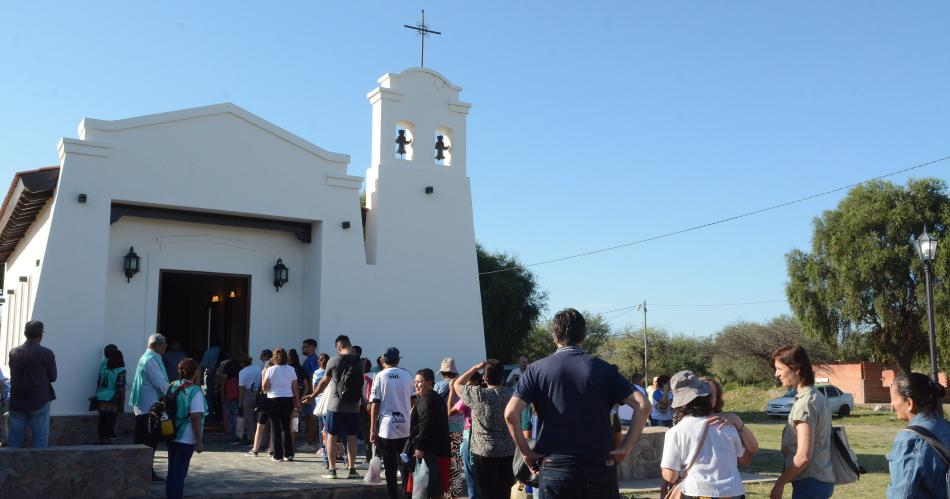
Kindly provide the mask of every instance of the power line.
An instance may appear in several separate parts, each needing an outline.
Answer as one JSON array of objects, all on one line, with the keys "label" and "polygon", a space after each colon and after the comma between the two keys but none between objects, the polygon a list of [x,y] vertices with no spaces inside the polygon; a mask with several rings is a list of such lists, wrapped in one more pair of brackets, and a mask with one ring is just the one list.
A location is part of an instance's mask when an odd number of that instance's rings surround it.
[{"label": "power line", "polygon": [[[779,303],[783,303],[787,301],[783,299],[781,300],[769,300],[745,302],[723,303],[699,304],[660,304],[650,303],[649,305],[653,307],[719,307],[736,306]],[[636,308],[641,305],[640,304],[624,307],[600,313],[604,315],[626,310],[631,310]]]},{"label": "power line", "polygon": [[661,239],[713,226],[785,207],[852,188],[862,184],[886,178],[948,160],[950,156],[947,156],[885,174],[859,182],[829,190],[786,202],[747,212],[741,214],[686,228],[630,242],[553,259],[519,266],[514,266],[480,273],[479,275],[486,275],[504,272],[529,267],[553,263],[614,250]]},{"label": "power line", "polygon": [[743,302],[729,303],[707,304],[650,304],[651,306],[664,307],[718,307],[733,306],[752,305],[761,304],[780,303],[784,303],[788,300],[781,299],[783,300],[769,300],[759,301]]}]

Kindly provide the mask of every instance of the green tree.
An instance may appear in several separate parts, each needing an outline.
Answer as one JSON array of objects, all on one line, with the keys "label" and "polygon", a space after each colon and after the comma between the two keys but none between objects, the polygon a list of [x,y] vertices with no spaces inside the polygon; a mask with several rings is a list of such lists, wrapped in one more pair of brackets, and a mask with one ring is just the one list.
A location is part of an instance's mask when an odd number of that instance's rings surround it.
[{"label": "green tree", "polygon": [[506,363],[514,363],[520,355],[520,349],[525,339],[533,329],[538,318],[545,307],[547,295],[539,286],[535,275],[527,269],[513,256],[502,253],[494,253],[476,245],[479,273],[511,268],[513,270],[480,275],[480,287],[487,356],[496,358]]},{"label": "green tree", "polygon": [[[554,352],[556,348],[551,335],[553,321],[553,317],[535,325],[531,332],[526,336],[520,354],[526,356],[531,362],[547,356]],[[611,328],[605,317],[599,313],[593,313],[586,311],[581,311],[586,323],[586,337],[581,346],[586,352],[596,353],[599,347],[607,341],[612,334]]]},{"label": "green tree", "polygon": [[[699,374],[707,374],[711,365],[711,352],[708,339],[704,338],[670,333],[661,329],[647,328],[648,363],[646,372],[649,378],[661,374],[671,375],[687,368]],[[596,354],[606,361],[617,365],[621,372],[628,376],[635,372],[644,373],[643,358],[644,345],[643,340],[643,329],[638,327],[626,327],[618,333],[608,337],[597,350]]]},{"label": "green tree", "polygon": [[794,318],[784,315],[773,319],[766,324],[751,322],[741,322],[730,324],[714,335],[711,342],[712,356],[712,371],[724,382],[732,381],[741,384],[751,384],[768,383],[774,381],[771,361],[771,353],[780,347],[791,344],[801,344],[809,353],[810,357],[814,363],[824,363],[832,356],[832,352],[821,341],[804,335],[798,322]]},{"label": "green tree", "polygon": [[[829,345],[846,344],[857,346],[856,352],[890,359],[902,369],[909,369],[915,358],[925,353],[927,344],[926,307],[923,267],[912,245],[912,237],[920,234],[926,226],[939,240],[945,235],[950,216],[950,200],[945,182],[937,179],[909,180],[905,188],[885,181],[869,182],[853,188],[834,210],[829,210],[813,220],[812,252],[795,249],[786,255],[789,280],[786,292],[792,309],[806,332],[822,339]],[[936,286],[934,292],[943,347],[947,345],[946,326],[950,321],[948,306],[950,299],[946,286]],[[935,275],[946,276],[950,266],[950,250],[937,251]]]}]

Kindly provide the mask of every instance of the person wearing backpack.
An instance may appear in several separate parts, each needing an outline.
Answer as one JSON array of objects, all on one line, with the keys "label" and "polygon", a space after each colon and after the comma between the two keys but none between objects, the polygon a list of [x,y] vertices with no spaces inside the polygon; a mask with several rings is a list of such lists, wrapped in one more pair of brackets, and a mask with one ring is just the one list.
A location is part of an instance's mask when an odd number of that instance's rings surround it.
[{"label": "person wearing backpack", "polygon": [[203,451],[202,434],[204,419],[208,407],[203,393],[197,382],[199,366],[196,360],[189,358],[184,358],[177,367],[179,379],[170,384],[165,394],[166,412],[172,420],[175,431],[174,439],[167,442],[168,454],[168,472],[166,478],[166,498],[183,498],[184,482],[192,456]]},{"label": "person wearing backpack", "polygon": [[346,443],[346,452],[349,471],[347,479],[361,479],[355,468],[355,462],[359,429],[359,415],[363,389],[363,365],[359,357],[351,352],[352,345],[348,335],[339,335],[334,342],[338,355],[329,360],[326,367],[326,374],[312,395],[320,395],[325,389],[332,378],[336,387],[329,394],[325,417],[328,437],[327,455],[331,456],[329,463],[329,468],[323,478],[336,479],[336,462],[332,457],[336,455],[336,437],[342,437]]},{"label": "person wearing backpack", "polygon": [[890,385],[891,404],[899,419],[910,422],[909,426],[897,433],[887,457],[890,473],[890,481],[887,491],[887,499],[900,499],[925,497],[933,499],[943,499],[948,497],[948,463],[950,459],[950,423],[945,418],[941,400],[947,392],[943,386],[920,373],[899,374]]}]

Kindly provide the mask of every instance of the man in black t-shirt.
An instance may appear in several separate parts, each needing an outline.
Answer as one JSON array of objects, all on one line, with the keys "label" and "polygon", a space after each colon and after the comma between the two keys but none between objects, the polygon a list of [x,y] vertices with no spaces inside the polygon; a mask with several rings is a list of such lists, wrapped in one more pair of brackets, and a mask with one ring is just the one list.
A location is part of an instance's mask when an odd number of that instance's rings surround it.
[{"label": "man in black t-shirt", "polygon": [[[523,374],[505,411],[505,419],[511,435],[529,467],[536,472],[541,459],[545,462],[540,476],[539,497],[606,499],[619,498],[616,464],[622,461],[633,449],[641,433],[650,410],[650,403],[613,366],[585,352],[580,346],[586,335],[584,318],[577,310],[568,308],[557,313],[553,321],[552,339],[558,348],[554,354],[529,365]],[[610,410],[616,403],[625,403],[635,410],[628,433],[619,447],[615,448],[610,423]],[[521,428],[521,415],[527,404],[533,404],[538,416],[539,431],[534,449],[530,449]]]}]

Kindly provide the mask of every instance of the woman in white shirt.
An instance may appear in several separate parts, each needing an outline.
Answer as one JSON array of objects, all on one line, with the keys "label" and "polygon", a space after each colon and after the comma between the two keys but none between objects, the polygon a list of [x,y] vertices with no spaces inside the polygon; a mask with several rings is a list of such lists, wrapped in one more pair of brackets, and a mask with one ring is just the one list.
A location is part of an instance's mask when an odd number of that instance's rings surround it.
[{"label": "woman in white shirt", "polygon": [[709,417],[713,413],[709,385],[690,371],[682,371],[673,376],[671,384],[674,397],[671,406],[680,418],[678,424],[666,432],[661,463],[663,479],[669,483],[677,483],[682,490],[684,499],[692,497],[737,498],[744,495],[744,489],[738,470],[737,464],[747,465],[751,460],[752,453],[745,449],[739,435],[740,430],[731,425],[713,424]]},{"label": "woman in white shirt", "polygon": [[294,456],[294,448],[291,435],[291,416],[294,410],[298,410],[301,406],[295,369],[288,364],[288,353],[282,348],[277,348],[273,354],[272,361],[273,365],[266,369],[263,376],[263,387],[268,399],[268,407],[269,421],[274,453],[272,457],[273,461],[292,461]]}]

